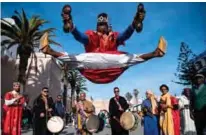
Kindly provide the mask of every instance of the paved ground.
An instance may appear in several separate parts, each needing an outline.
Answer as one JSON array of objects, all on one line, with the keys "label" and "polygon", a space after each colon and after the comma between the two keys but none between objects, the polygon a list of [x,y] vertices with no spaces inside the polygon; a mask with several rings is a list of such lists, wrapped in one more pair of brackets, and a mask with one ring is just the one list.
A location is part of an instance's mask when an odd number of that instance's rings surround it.
[{"label": "paved ground", "polygon": [[[65,127],[65,128],[61,134],[59,135],[75,135],[75,131],[73,127],[69,126],[70,127]],[[141,127],[139,126],[135,131],[131,132],[130,131],[130,135],[143,135],[143,132]],[[109,128],[105,128],[103,131],[97,134],[93,134],[96,135],[111,135],[111,129]],[[28,130],[24,130],[22,131],[22,135],[32,135],[32,130],[30,129]]]}]

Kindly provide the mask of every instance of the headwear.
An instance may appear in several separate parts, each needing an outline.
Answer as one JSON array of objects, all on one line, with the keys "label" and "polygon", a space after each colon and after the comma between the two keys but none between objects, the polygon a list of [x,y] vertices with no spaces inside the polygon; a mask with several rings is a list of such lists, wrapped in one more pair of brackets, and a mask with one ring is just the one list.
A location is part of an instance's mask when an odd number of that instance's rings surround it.
[{"label": "headwear", "polygon": [[20,85],[20,82],[13,82],[13,86],[18,85]]},{"label": "headwear", "polygon": [[147,90],[146,93],[153,95],[153,92],[151,90]]},{"label": "headwear", "polygon": [[82,91],[78,94],[82,95],[80,94],[84,94],[86,97],[86,93]]},{"label": "headwear", "polygon": [[151,90],[147,90],[146,92],[147,94],[151,94],[150,100],[152,105],[152,113],[155,114],[157,113],[157,103],[155,99],[155,97],[152,91]]},{"label": "headwear", "polygon": [[205,76],[202,74],[198,74],[194,77],[197,78],[201,78],[205,79]]},{"label": "headwear", "polygon": [[108,15],[105,13],[100,13],[97,17],[97,23],[100,24],[106,24],[104,23],[108,24],[109,20],[108,19]]}]

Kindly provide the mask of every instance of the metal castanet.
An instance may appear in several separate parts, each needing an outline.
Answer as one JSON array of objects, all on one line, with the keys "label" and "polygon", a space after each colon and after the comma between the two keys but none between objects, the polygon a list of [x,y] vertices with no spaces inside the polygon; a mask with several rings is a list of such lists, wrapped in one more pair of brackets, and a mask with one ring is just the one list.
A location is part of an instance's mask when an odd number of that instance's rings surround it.
[{"label": "metal castanet", "polygon": [[71,16],[72,9],[70,5],[65,5],[62,9],[61,17],[62,15],[64,25],[63,26],[63,30],[65,33],[69,33],[72,29],[73,28],[72,15]]},{"label": "metal castanet", "polygon": [[134,18],[133,25],[137,33],[138,31],[138,33],[141,32],[143,29],[143,21],[145,17],[146,12],[143,4],[141,3],[140,3],[137,8],[137,12]]}]

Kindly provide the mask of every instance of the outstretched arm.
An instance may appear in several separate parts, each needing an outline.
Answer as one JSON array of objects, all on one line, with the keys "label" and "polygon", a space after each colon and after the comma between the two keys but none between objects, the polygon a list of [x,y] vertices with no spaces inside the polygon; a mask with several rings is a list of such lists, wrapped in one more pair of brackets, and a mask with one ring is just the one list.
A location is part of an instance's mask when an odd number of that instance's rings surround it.
[{"label": "outstretched arm", "polygon": [[132,25],[132,24],[128,26],[126,30],[118,35],[117,40],[118,43],[122,43],[130,38],[134,31],[134,27]]},{"label": "outstretched arm", "polygon": [[87,35],[81,32],[75,27],[74,28],[71,33],[72,33],[72,34],[76,40],[85,45],[87,45],[89,43],[89,39]]}]

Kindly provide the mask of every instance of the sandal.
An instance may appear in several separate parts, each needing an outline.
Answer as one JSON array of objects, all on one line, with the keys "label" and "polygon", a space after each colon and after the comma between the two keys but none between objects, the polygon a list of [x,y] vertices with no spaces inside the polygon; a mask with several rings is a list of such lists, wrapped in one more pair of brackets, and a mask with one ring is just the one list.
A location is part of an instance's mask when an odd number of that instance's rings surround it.
[{"label": "sandal", "polygon": [[40,39],[40,49],[39,50],[45,53],[45,50],[44,49],[49,46],[49,42],[48,39],[49,34],[47,32],[45,33],[44,33],[42,37]]},{"label": "sandal", "polygon": [[158,47],[157,48],[161,51],[160,54],[162,56],[166,53],[167,45],[167,41],[161,36],[159,40]]}]

